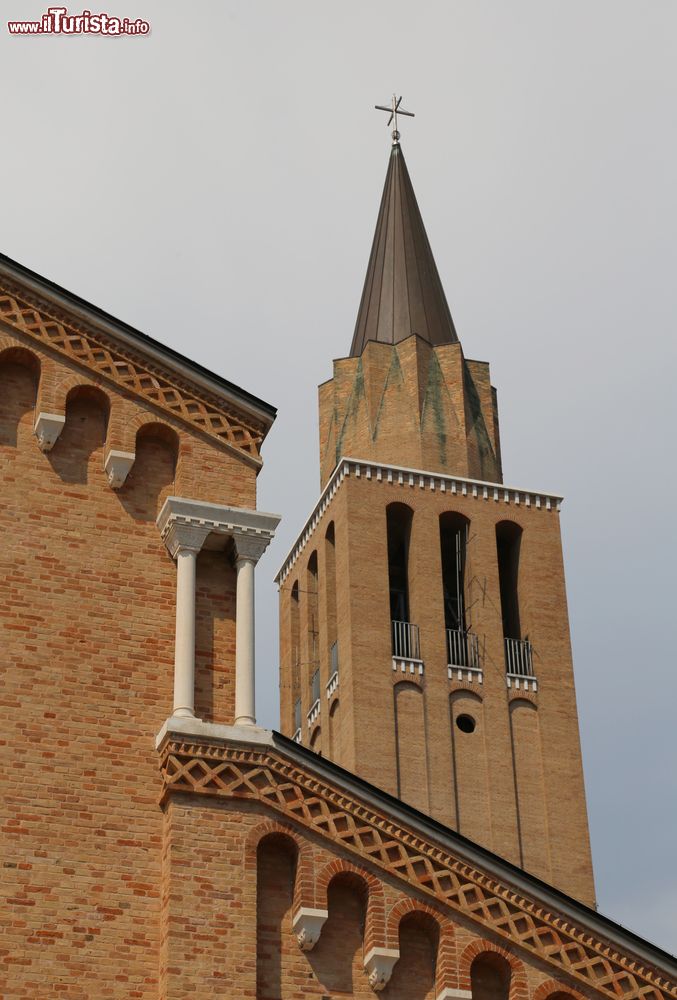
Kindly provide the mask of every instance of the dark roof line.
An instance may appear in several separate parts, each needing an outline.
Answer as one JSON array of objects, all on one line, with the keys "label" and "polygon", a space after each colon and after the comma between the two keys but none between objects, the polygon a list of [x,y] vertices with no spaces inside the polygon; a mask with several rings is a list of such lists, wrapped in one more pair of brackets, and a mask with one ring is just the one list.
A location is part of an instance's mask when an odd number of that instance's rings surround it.
[{"label": "dark roof line", "polygon": [[331,772],[344,784],[351,784],[371,799],[380,801],[388,810],[404,813],[420,825],[424,825],[445,839],[456,842],[467,852],[486,860],[491,867],[506,870],[517,881],[534,887],[534,891],[553,897],[562,904],[563,909],[580,913],[587,923],[597,924],[607,929],[609,936],[621,936],[653,955],[656,961],[668,967],[673,975],[677,975],[677,958],[634,932],[560,890],[441,823],[335,763],[274,730],[273,739],[285,752],[300,755],[310,766]]},{"label": "dark roof line", "polygon": [[87,312],[97,319],[116,328],[130,339],[138,342],[140,348],[145,348],[164,358],[169,365],[180,365],[201,380],[207,380],[214,385],[213,391],[221,390],[241,401],[245,405],[264,412],[272,424],[277,412],[277,408],[237,385],[216,374],[198,363],[154,339],[102,309],[0,252],[0,268],[4,267],[44,289],[47,293],[56,294],[65,300],[67,304]]}]

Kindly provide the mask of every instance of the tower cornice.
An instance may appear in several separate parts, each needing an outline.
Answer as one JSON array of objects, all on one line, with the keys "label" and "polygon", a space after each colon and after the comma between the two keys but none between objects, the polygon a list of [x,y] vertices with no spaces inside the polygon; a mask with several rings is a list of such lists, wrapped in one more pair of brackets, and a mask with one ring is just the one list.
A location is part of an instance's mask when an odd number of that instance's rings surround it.
[{"label": "tower cornice", "polygon": [[275,578],[279,586],[283,583],[345,479],[352,477],[368,481],[383,482],[399,488],[414,488],[471,498],[480,501],[559,512],[564,499],[561,495],[548,492],[509,486],[505,484],[441,474],[437,472],[380,463],[345,456],[340,460],[297,538],[292,546]]}]

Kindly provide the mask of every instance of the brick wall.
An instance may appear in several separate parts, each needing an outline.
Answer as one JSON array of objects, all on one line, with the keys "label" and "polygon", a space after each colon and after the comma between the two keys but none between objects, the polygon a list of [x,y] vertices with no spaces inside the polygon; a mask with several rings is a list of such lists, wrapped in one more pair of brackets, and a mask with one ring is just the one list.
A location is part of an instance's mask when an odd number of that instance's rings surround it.
[{"label": "brick wall", "polygon": [[[95,381],[74,366],[26,351],[17,337],[17,348],[0,355],[0,518],[3,542],[0,551],[2,651],[0,702],[3,773],[0,832],[2,879],[0,890],[0,996],[9,997],[157,998],[158,994],[162,848],[162,819],[154,735],[171,711],[174,649],[175,568],[154,525],[161,503],[169,493],[247,507],[255,506],[255,468],[172,420]],[[222,554],[202,553],[198,566],[197,704],[206,719],[233,721],[234,573]],[[67,422],[52,452],[42,454],[33,433],[36,392],[46,397],[56,384],[62,386]],[[111,426],[110,416],[121,404],[126,414],[125,439],[136,446],[136,459],[125,486],[117,492],[109,487],[103,468],[104,447],[119,447],[121,425]],[[40,380],[40,363],[51,379],[51,389]]]},{"label": "brick wall", "polygon": [[[171,847],[165,853],[173,887],[172,907],[167,910],[165,923],[167,966],[163,996],[170,1000],[191,997],[250,997],[265,1000],[348,997],[363,1000],[373,997],[363,962],[371,947],[399,949],[400,955],[383,1000],[432,1000],[445,989],[470,989],[471,965],[479,955],[500,958],[508,968],[510,998],[533,997],[544,983],[565,992],[568,1000],[580,994],[565,982],[554,985],[545,969],[524,962],[499,942],[485,938],[471,922],[434,907],[405,890],[397,879],[374,874],[343,852],[299,828],[274,820],[264,805],[250,802],[207,802],[199,796],[175,796],[166,805],[167,830],[171,830]],[[312,951],[301,951],[292,927],[294,913],[301,905],[327,909],[329,916]]]}]

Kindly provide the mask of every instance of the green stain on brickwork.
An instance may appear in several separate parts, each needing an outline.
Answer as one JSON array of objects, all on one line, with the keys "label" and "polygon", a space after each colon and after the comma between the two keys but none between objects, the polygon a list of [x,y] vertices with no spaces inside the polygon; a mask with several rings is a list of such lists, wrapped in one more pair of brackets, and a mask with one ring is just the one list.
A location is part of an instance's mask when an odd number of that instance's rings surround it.
[{"label": "green stain on brickwork", "polygon": [[381,396],[373,429],[372,430],[372,440],[376,439],[380,420],[384,405],[386,394],[391,387],[402,386],[404,379],[400,362],[396,347],[394,345],[391,350],[391,360]]},{"label": "green stain on brickwork", "polygon": [[337,437],[336,446],[336,463],[342,457],[344,440],[350,424],[355,422],[359,408],[360,400],[364,398],[364,373],[363,369],[362,358],[359,358],[354,380],[347,407],[340,432]]},{"label": "green stain on brickwork", "polygon": [[440,462],[446,462],[447,432],[447,423],[445,411],[446,395],[446,385],[440,364],[434,350],[431,354],[421,422],[422,428],[430,410],[435,435],[439,449]]},{"label": "green stain on brickwork", "polygon": [[464,361],[463,366],[464,388],[472,425],[467,429],[467,433],[474,431],[477,442],[481,473],[481,478],[496,479],[496,460],[486,426],[482,411],[478,392],[471,374]]}]

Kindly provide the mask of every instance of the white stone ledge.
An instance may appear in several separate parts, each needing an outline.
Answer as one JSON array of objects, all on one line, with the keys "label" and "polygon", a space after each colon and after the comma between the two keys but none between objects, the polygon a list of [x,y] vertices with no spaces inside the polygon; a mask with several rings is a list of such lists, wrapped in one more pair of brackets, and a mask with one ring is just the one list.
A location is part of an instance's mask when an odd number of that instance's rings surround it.
[{"label": "white stone ledge", "polygon": [[448,680],[467,681],[469,684],[475,682],[481,685],[483,684],[483,669],[474,667],[466,667],[450,664],[448,664]]},{"label": "white stone ledge", "polygon": [[197,738],[215,742],[242,743],[270,748],[274,746],[273,731],[254,725],[237,726],[205,722],[201,719],[172,716],[164,722],[155,738],[155,748],[159,749],[165,740],[175,735],[183,739]]},{"label": "white stone ledge", "polygon": [[392,670],[413,675],[424,676],[424,662],[421,660],[402,657],[392,656]]}]

